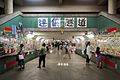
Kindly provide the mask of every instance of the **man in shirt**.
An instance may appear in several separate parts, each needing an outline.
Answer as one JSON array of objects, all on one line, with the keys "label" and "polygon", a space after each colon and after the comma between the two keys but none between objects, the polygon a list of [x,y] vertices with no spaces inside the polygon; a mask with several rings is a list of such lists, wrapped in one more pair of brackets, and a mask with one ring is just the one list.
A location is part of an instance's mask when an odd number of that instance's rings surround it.
[{"label": "man in shirt", "polygon": [[46,54],[46,50],[45,45],[42,45],[42,48],[40,49],[39,56],[39,64],[38,68],[41,68],[41,62],[43,61],[43,66],[42,67],[45,67],[45,62]]}]

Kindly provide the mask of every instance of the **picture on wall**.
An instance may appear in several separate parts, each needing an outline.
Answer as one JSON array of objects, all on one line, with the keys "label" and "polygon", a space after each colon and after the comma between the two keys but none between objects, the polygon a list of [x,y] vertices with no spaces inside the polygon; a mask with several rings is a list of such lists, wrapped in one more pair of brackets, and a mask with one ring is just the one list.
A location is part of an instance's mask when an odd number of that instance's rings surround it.
[{"label": "picture on wall", "polygon": [[60,26],[60,20],[62,19],[58,18],[51,18],[51,28],[59,28]]},{"label": "picture on wall", "polygon": [[77,18],[77,27],[87,27],[87,18],[85,17],[81,17]]},{"label": "picture on wall", "polygon": [[74,21],[75,23],[74,18],[64,18],[64,24],[65,28],[73,28],[74,26]]},{"label": "picture on wall", "polygon": [[12,34],[17,34],[17,32],[16,25],[12,25]]},{"label": "picture on wall", "polygon": [[47,28],[48,26],[48,18],[38,18],[38,27],[41,28]]}]

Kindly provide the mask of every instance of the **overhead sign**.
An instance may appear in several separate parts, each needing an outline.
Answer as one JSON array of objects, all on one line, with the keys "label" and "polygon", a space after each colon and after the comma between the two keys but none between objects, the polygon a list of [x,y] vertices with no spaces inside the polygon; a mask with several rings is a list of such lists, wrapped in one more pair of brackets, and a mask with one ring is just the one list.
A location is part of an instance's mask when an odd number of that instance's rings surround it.
[{"label": "overhead sign", "polygon": [[78,19],[77,17],[77,27],[87,27],[87,18],[83,17],[79,17]]},{"label": "overhead sign", "polygon": [[48,18],[38,18],[38,27],[43,28],[47,28],[48,26]]},{"label": "overhead sign", "polygon": [[60,18],[51,18],[51,28],[55,28],[53,27],[57,28],[55,27],[60,27]]},{"label": "overhead sign", "polygon": [[74,18],[64,18],[64,27],[67,28],[74,28],[74,21],[75,23]]},{"label": "overhead sign", "polygon": [[[62,19],[62,21],[60,17],[53,17],[53,18],[50,18],[50,20],[48,20],[48,18],[38,18],[38,26],[39,28],[48,28],[48,25],[51,26],[51,28],[61,28],[61,27],[64,27],[64,28],[74,28],[76,26],[76,27],[81,27],[82,28],[82,27],[87,27],[87,17],[77,17],[77,18],[74,18],[74,17],[67,17]],[[77,20],[76,22],[75,20]],[[50,22],[50,25],[49,25]],[[48,22],[49,21],[49,22]]]}]

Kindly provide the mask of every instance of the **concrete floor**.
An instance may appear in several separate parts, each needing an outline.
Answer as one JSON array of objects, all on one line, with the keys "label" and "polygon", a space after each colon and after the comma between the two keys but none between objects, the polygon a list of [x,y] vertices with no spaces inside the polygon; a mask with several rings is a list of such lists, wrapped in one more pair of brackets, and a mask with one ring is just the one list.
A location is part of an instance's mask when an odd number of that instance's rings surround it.
[{"label": "concrete floor", "polygon": [[12,70],[1,75],[0,76],[0,80],[120,80],[120,78],[119,74],[116,73],[104,68],[102,69],[98,69],[94,63],[93,64],[92,62],[90,66],[86,66],[85,61],[85,59],[80,56],[76,54],[72,54],[72,59],[65,58],[64,60],[63,55],[63,53],[62,55],[60,51],[60,54],[56,54],[59,53],[54,50],[52,54],[48,54],[46,60],[46,68],[40,68],[42,69],[37,68],[38,64],[38,58],[31,61],[27,63],[26,62],[26,67],[24,71],[18,71],[17,68],[15,68]]}]

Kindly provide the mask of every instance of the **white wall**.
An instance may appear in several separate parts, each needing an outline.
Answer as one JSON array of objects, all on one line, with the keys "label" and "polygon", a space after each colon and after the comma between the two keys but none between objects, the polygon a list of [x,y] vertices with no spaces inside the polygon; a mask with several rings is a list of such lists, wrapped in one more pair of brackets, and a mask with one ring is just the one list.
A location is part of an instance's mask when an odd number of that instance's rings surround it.
[{"label": "white wall", "polygon": [[17,7],[18,6],[14,7],[14,11],[18,11],[27,12],[98,12],[102,10],[102,11],[105,10],[106,10],[104,6],[89,5],[88,5],[81,5],[77,6],[31,6]]}]

